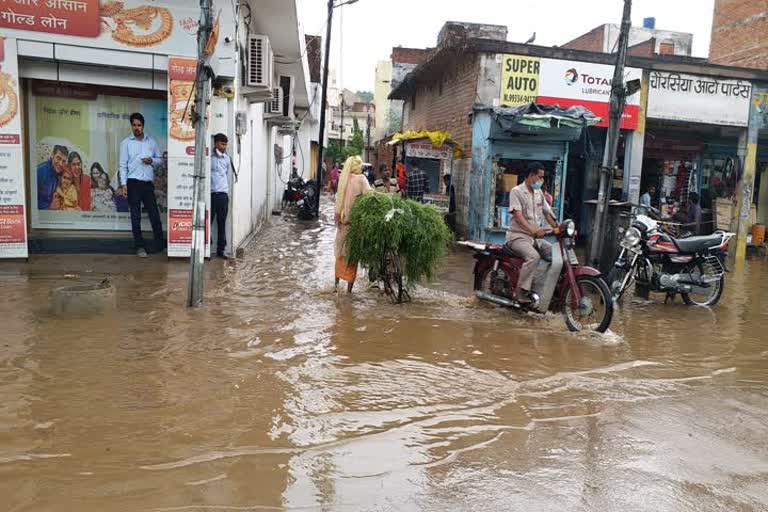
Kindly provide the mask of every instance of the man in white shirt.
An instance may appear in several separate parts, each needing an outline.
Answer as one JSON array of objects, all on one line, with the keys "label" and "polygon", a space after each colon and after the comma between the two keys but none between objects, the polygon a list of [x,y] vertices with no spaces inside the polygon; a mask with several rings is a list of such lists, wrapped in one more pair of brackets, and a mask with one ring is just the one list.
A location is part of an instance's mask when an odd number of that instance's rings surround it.
[{"label": "man in white shirt", "polygon": [[227,259],[225,252],[227,247],[226,230],[226,224],[228,213],[229,199],[228,195],[229,187],[229,171],[232,166],[230,158],[226,152],[228,141],[227,135],[219,133],[214,136],[214,149],[211,160],[211,229],[215,219],[217,227],[217,254],[219,258]]},{"label": "man in white shirt", "polygon": [[141,214],[142,204],[148,213],[154,236],[156,242],[162,250],[166,245],[162,224],[155,196],[154,179],[154,166],[159,166],[163,162],[156,141],[144,133],[145,120],[141,113],[135,113],[130,116],[130,120],[133,134],[122,141],[119,153],[119,173],[120,187],[118,192],[123,195],[127,195],[130,211],[132,230],[137,257],[147,258],[146,244],[143,238],[141,226]]}]

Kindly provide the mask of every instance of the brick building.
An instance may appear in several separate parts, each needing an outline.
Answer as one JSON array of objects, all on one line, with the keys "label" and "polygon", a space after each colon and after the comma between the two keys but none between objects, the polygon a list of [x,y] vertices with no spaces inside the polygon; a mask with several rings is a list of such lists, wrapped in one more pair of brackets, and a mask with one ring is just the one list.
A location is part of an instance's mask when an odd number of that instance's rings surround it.
[{"label": "brick building", "polygon": [[764,0],[716,0],[715,4],[710,52],[710,62],[720,64],[768,70],[768,3]]},{"label": "brick building", "polygon": [[389,60],[377,62],[375,86],[376,127],[372,135],[372,141],[375,146],[375,153],[372,163],[378,168],[379,164],[390,165],[394,158],[393,148],[385,143],[393,134],[401,130],[402,124],[403,101],[389,99],[389,95],[405,78],[409,73],[428,58],[433,49],[425,49],[394,47]]},{"label": "brick building", "polygon": [[[461,236],[492,241],[503,240],[504,196],[531,160],[543,162],[558,214],[577,220],[580,233],[590,233],[592,211],[587,203],[596,197],[608,116],[608,106],[615,56],[608,52],[545,47],[507,42],[503,28],[496,31],[467,24],[449,24],[441,33],[437,48],[391,92],[390,99],[403,101],[403,130],[447,131],[464,152],[449,163],[425,168],[424,156],[404,150],[397,155],[409,170],[413,160],[426,172],[450,173],[457,231]],[[618,168],[610,194],[617,199],[636,203],[647,184],[657,182],[669,197],[683,197],[693,189],[708,194],[709,205],[725,191],[718,189],[725,162],[744,155],[752,84],[768,80],[767,72],[709,64],[705,59],[658,52],[660,41],[652,36],[636,42],[627,63],[626,80],[642,80],[644,92],[629,97],[622,123]],[[589,111],[598,120],[570,132],[559,125],[539,126],[544,132],[502,124],[499,119],[510,119],[521,114],[502,108],[529,106],[533,101],[537,106],[579,107]],[[676,162],[685,162],[688,175],[683,187],[664,179],[663,170]],[[662,42],[668,40],[656,32]]]},{"label": "brick building", "polygon": [[[691,56],[693,34],[667,30],[655,29],[655,18],[646,18],[642,27],[632,27],[629,42],[631,54],[649,56],[655,54],[685,56]],[[620,31],[620,26],[616,24],[604,24],[564,44],[561,48],[606,53],[614,53],[617,47]]]}]

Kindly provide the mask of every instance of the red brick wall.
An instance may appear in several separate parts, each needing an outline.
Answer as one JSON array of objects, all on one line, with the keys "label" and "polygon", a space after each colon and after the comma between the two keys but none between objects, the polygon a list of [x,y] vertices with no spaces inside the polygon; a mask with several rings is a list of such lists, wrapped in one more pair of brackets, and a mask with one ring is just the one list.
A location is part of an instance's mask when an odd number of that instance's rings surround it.
[{"label": "red brick wall", "polygon": [[655,55],[656,39],[654,38],[649,39],[649,40],[631,47],[628,50],[629,55],[633,56],[642,57],[652,57]]},{"label": "red brick wall", "polygon": [[762,69],[768,69],[768,0],[715,0],[715,6],[710,53],[710,60],[714,63]]},{"label": "red brick wall", "polygon": [[377,144],[375,150],[375,156],[372,163],[378,173],[379,164],[384,164],[388,167],[393,168],[392,164],[395,154],[394,146],[385,143],[390,139],[385,139]]},{"label": "red brick wall", "polygon": [[604,48],[605,26],[600,26],[585,34],[563,45],[562,48],[590,51],[603,53]]},{"label": "red brick wall", "polygon": [[430,49],[422,49],[410,48],[394,47],[392,50],[391,59],[394,64],[420,64],[425,61],[431,51]]},{"label": "red brick wall", "polygon": [[416,93],[414,110],[410,100],[406,100],[404,108],[409,109],[404,130],[442,130],[450,133],[453,140],[461,146],[462,150],[469,152],[471,148],[471,128],[468,124],[468,114],[470,113],[477,94],[477,84],[480,68],[479,54],[466,53],[454,65],[444,70],[443,78],[427,86],[420,86]]}]

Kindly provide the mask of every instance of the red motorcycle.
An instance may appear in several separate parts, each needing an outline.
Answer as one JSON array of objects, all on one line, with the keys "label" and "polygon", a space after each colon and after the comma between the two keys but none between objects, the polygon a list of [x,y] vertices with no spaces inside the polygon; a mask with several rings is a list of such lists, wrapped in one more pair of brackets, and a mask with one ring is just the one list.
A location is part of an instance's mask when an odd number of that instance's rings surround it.
[{"label": "red motorcycle", "polygon": [[482,300],[521,311],[543,313],[549,311],[562,313],[568,329],[574,332],[585,330],[604,332],[609,328],[613,314],[613,299],[610,291],[598,270],[581,265],[574,250],[576,230],[574,221],[567,220],[556,230],[557,242],[552,248],[552,262],[542,260],[535,278],[532,293],[533,303],[522,304],[513,299],[522,266],[524,261],[509,250],[507,246],[480,242],[459,242],[475,251],[474,286],[476,296]]}]

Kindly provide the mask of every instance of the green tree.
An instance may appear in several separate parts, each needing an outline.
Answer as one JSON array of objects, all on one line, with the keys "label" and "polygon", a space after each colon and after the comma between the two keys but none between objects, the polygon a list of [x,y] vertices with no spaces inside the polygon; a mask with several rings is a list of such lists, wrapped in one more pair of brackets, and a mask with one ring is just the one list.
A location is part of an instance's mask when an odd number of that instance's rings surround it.
[{"label": "green tree", "polygon": [[356,118],[353,121],[353,135],[351,140],[344,149],[347,157],[352,156],[362,156],[364,151],[365,145],[363,133]]},{"label": "green tree", "polygon": [[339,140],[334,139],[330,139],[327,147],[325,150],[325,157],[334,161],[342,162],[346,158],[344,149],[341,145]]},{"label": "green tree", "polygon": [[361,102],[368,103],[373,103],[374,101],[374,95],[372,92],[368,91],[357,91],[356,95]]}]

